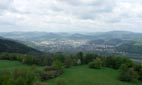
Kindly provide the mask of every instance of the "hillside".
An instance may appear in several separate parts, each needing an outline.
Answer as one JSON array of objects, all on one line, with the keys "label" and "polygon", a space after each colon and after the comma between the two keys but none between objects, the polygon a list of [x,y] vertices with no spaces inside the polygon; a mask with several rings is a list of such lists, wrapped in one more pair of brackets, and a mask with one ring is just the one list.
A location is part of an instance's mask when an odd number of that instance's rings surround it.
[{"label": "hillside", "polygon": [[59,80],[66,81],[64,82],[68,85],[116,85],[114,84],[119,85],[141,85],[141,82],[123,82],[116,79],[118,79],[119,71],[117,70],[112,69],[108,68],[104,68],[100,70],[96,69],[90,69],[86,66],[77,66],[75,67],[71,67],[73,68],[66,69],[64,74],[55,79],[52,79],[46,82],[47,84],[48,85],[48,84],[51,85],[56,85],[56,84]]},{"label": "hillside", "polygon": [[40,54],[41,52],[37,50],[27,46],[15,41],[7,39],[1,38],[0,39],[0,52],[3,53],[1,52],[15,53],[29,54],[35,55],[33,54]]},{"label": "hillside", "polygon": [[24,44],[29,46],[30,47],[37,49],[41,51],[53,53],[60,52],[68,54],[73,54],[81,51],[83,52],[90,53],[109,54],[120,54],[124,56],[130,56],[134,58],[141,59],[141,57],[142,51],[141,53],[142,45],[142,33],[138,33],[123,31],[111,31],[109,32],[104,32],[80,33],[62,33],[42,32],[6,32],[0,33],[0,36],[11,39],[17,40]]},{"label": "hillside", "polygon": [[[141,82],[140,81],[134,82],[124,82],[120,81],[117,79],[119,74],[119,72],[120,71],[109,68],[95,69],[91,69],[87,67],[89,66],[83,65],[81,66],[76,66],[66,69],[65,70],[64,74],[63,74],[56,78],[53,78],[53,79],[42,82],[43,84],[41,85],[57,85],[57,83],[59,80],[64,81],[68,85],[115,85],[113,84],[122,85],[141,85]],[[13,71],[16,69],[30,69],[33,67],[25,64],[23,64],[17,61],[0,60],[0,71],[4,70],[8,70]],[[37,66],[36,69],[42,70],[44,67]],[[37,84],[35,85],[39,85],[41,84]]]}]

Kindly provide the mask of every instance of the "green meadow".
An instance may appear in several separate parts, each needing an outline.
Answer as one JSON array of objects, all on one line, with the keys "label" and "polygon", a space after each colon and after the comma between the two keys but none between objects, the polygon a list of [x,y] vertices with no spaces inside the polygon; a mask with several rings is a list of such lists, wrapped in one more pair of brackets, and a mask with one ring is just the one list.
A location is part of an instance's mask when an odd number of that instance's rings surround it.
[{"label": "green meadow", "polygon": [[118,80],[118,74],[119,74],[118,70],[116,70],[108,68],[97,69],[93,69],[87,68],[89,67],[85,65],[83,66],[78,66],[67,69],[65,69],[65,73],[62,75],[54,79],[52,79],[46,82],[47,84],[48,85],[57,85],[57,81],[60,80],[64,80],[67,85],[142,85],[142,82],[136,81],[138,82],[122,82]]},{"label": "green meadow", "polygon": [[[67,69],[66,68],[64,73],[58,77],[44,82],[45,84],[46,85],[57,85],[57,81],[59,80],[63,80],[64,81],[66,85],[142,85],[142,82],[137,81],[133,82],[122,82],[118,80],[118,76],[119,72],[120,71],[108,68],[96,69],[91,69],[87,67],[89,66],[85,65],[81,65],[83,66],[75,66]],[[29,68],[32,67],[21,63],[17,61],[10,61],[4,60],[0,60],[0,70],[12,70],[18,68]],[[43,67],[37,67],[41,69]]]},{"label": "green meadow", "polygon": [[32,67],[21,63],[17,61],[13,61],[5,60],[0,60],[0,70],[13,70],[17,68],[27,68]]}]

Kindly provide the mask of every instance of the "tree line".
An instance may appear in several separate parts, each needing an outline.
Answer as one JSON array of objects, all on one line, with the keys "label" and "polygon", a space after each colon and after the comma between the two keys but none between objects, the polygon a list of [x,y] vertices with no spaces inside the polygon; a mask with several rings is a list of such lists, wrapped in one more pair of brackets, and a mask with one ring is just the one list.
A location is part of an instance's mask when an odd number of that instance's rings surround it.
[{"label": "tree line", "polygon": [[[78,53],[74,55],[53,54],[45,54],[40,56],[36,56],[24,54],[12,53],[0,53],[0,60],[14,60],[19,61],[23,63],[28,65],[32,65],[32,70],[16,69],[13,71],[6,71],[0,72],[1,73],[0,78],[0,85],[11,85],[11,83],[13,83],[12,85],[19,85],[19,82],[21,83],[20,85],[42,85],[41,81],[44,81],[49,79],[54,78],[64,73],[64,68],[69,68],[73,66],[87,64],[90,68],[99,69],[106,67],[116,69],[118,69],[120,74],[119,73],[118,79],[122,81],[133,81],[138,80],[142,81],[142,67],[140,63],[135,63],[131,60],[125,57],[113,55],[111,56],[102,56],[95,54],[91,54],[89,53],[85,54],[81,52]],[[44,66],[44,69],[40,70],[37,70],[33,67],[37,65],[40,66]],[[35,82],[36,81],[38,82]]]}]

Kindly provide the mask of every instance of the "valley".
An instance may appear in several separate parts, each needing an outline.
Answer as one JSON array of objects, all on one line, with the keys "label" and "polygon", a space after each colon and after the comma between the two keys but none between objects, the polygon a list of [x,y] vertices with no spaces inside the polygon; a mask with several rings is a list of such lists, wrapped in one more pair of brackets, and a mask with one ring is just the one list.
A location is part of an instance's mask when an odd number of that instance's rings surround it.
[{"label": "valley", "polygon": [[142,0],[0,0],[0,85],[142,85]]},{"label": "valley", "polygon": [[130,38],[128,39],[122,39],[127,36],[125,36],[118,38],[105,38],[107,36],[100,37],[96,35],[83,34],[53,33],[45,33],[35,32],[37,33],[32,32],[33,36],[28,33],[21,32],[23,33],[10,33],[6,34],[0,33],[1,36],[0,41],[0,84],[3,85],[21,85],[19,84],[28,85],[79,85],[77,84],[86,85],[92,85],[96,84],[103,85],[113,85],[117,83],[119,85],[141,85],[142,76],[141,63],[142,65],[141,59],[141,55],[142,55],[141,51],[142,49],[140,41],[136,41]]},{"label": "valley", "polygon": [[16,32],[4,33],[0,33],[0,36],[11,39],[13,39],[19,42],[24,44],[41,51],[43,52],[54,53],[73,54],[78,53],[76,52],[93,53],[97,53],[103,55],[113,55],[115,54],[124,56],[128,56],[134,59],[141,60],[142,58],[142,38],[141,40],[142,34],[140,33],[136,33],[124,31],[111,31],[113,32],[91,33],[57,33],[39,32]]}]

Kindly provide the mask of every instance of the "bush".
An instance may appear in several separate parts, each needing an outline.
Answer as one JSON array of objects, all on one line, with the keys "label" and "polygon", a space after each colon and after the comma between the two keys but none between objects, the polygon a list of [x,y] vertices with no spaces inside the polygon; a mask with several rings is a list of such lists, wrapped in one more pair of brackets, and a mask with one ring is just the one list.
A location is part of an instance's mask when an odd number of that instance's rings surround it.
[{"label": "bush", "polygon": [[44,70],[47,71],[57,70],[53,67],[51,66],[50,66],[46,66]]},{"label": "bush", "polygon": [[105,61],[105,65],[108,67],[115,69],[119,69],[121,65],[121,64],[125,64],[132,65],[133,63],[130,59],[117,56],[109,56],[111,57],[107,57]]},{"label": "bush", "polygon": [[133,67],[129,67],[125,64],[123,64],[120,69],[120,74],[119,79],[122,81],[128,81],[128,82],[136,80],[139,78],[138,72],[134,70],[134,68]]},{"label": "bush", "polygon": [[1,72],[0,73],[0,85],[10,85],[12,83],[13,84],[11,79],[12,77],[11,78],[11,73],[8,71],[3,71]]},{"label": "bush", "polygon": [[73,66],[74,61],[73,60],[71,57],[66,57],[64,63],[65,67],[68,68],[72,66]]},{"label": "bush", "polygon": [[91,62],[88,64],[89,68],[94,68],[94,62]]},{"label": "bush", "polygon": [[139,71],[139,77],[140,75],[139,80],[142,81],[142,66]]},{"label": "bush", "polygon": [[57,85],[67,85],[66,81],[63,79],[59,79],[55,82],[57,82]]},{"label": "bush", "polygon": [[[52,66],[46,66],[44,70],[38,73],[40,73],[40,79],[43,81],[48,80],[52,78],[54,78],[60,75],[64,72],[64,70],[60,68],[62,67],[61,62],[60,63],[56,61],[55,61]],[[58,65],[59,65],[59,66],[58,67]]]},{"label": "bush", "polygon": [[44,71],[40,72],[40,79],[43,81],[51,79],[56,77],[62,74],[64,72],[61,70],[54,70],[50,71]]},{"label": "bush", "polygon": [[95,58],[99,56],[95,54],[86,54],[85,56],[85,60],[84,60],[87,65],[90,61],[91,62],[95,59],[97,59]]},{"label": "bush", "polygon": [[94,61],[89,63],[89,67],[92,68],[100,69],[102,66],[102,60],[100,58],[96,58]]},{"label": "bush", "polygon": [[33,83],[37,80],[36,75],[35,73],[29,70],[20,69],[16,69],[14,72],[6,71],[0,72],[1,73],[0,78],[0,85],[33,85]]},{"label": "bush", "polygon": [[63,70],[64,66],[62,62],[58,60],[54,60],[56,61],[53,61],[52,67],[56,69],[57,70]]}]

